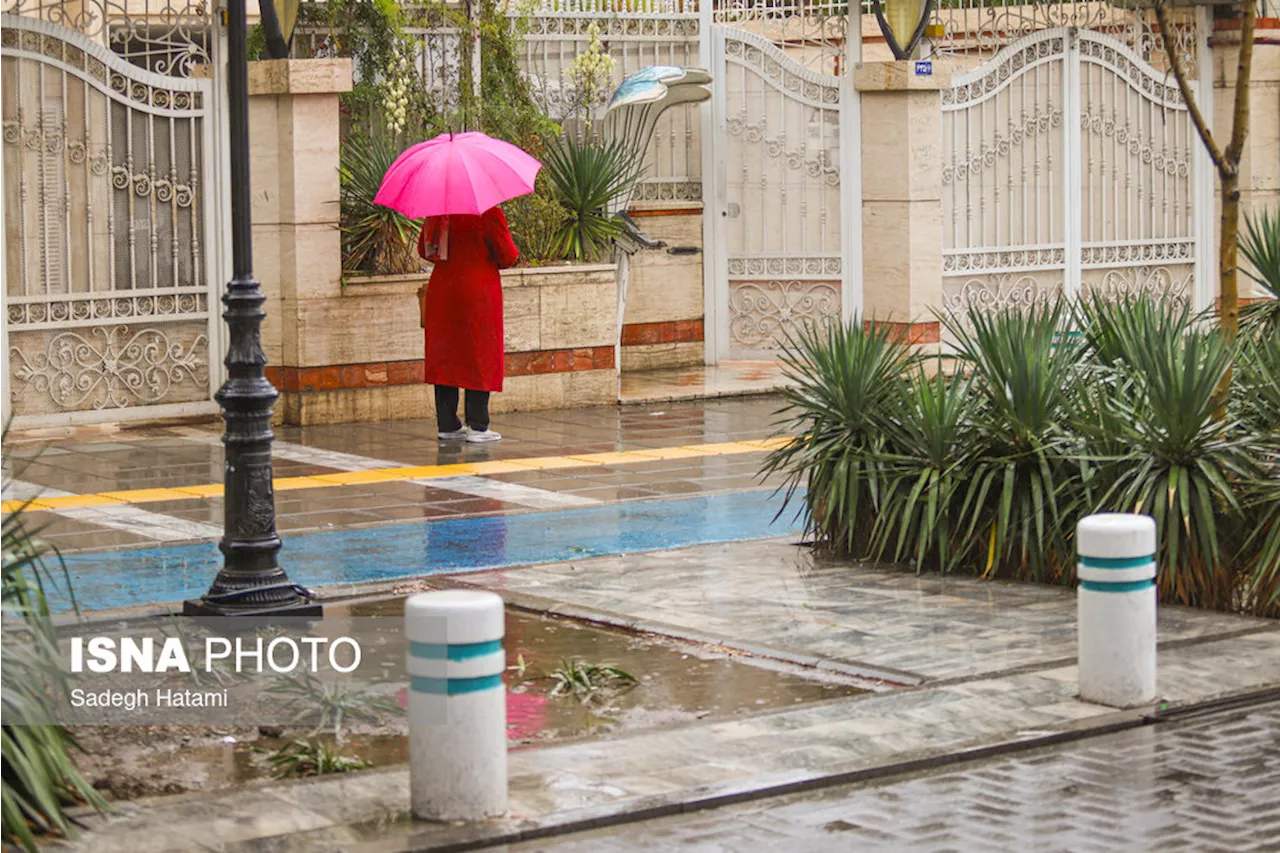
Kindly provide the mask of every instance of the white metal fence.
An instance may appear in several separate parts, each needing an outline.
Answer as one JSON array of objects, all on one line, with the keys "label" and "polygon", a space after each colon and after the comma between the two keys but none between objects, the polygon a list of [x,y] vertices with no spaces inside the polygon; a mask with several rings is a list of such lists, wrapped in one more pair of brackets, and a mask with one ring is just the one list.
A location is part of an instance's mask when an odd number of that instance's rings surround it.
[{"label": "white metal fence", "polygon": [[215,223],[223,208],[213,130],[218,79],[195,71],[211,60],[211,12],[208,7],[147,7],[146,3],[77,2],[74,6],[14,0],[4,4],[0,51],[3,57],[3,149],[6,241],[5,264],[6,405],[18,427],[217,410],[211,399],[220,377],[221,325],[217,311],[224,229]]},{"label": "white metal fence", "polygon": [[1175,81],[1109,34],[1063,27],[1040,31],[1019,40],[973,71],[959,76],[943,95],[944,291],[948,308],[957,311],[973,300],[993,307],[1032,303],[1060,294],[1151,292],[1204,302],[1196,290],[1197,263],[1205,257],[1204,224],[1212,205],[1206,181],[1208,164]]}]

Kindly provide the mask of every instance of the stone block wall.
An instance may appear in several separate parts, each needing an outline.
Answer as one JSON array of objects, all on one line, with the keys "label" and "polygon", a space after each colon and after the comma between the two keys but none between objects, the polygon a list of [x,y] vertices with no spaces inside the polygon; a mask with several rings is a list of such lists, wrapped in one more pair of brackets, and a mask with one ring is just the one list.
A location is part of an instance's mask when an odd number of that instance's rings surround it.
[{"label": "stone block wall", "polygon": [[[337,298],[313,301],[299,322],[299,365],[269,366],[268,377],[282,392],[280,407],[284,422],[300,425],[434,417],[431,388],[423,383],[423,334],[418,320],[416,293],[428,276],[414,275],[346,279]],[[614,265],[514,269],[503,273],[506,354],[504,391],[492,397],[492,411],[500,412],[615,404],[618,392],[614,342],[617,325],[617,279]]]}]

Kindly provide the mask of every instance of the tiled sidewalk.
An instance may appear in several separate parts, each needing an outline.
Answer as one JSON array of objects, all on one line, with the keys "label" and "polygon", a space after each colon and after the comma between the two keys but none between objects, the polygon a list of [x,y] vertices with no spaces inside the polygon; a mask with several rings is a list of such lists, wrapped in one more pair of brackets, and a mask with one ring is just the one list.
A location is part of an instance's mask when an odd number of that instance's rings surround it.
[{"label": "tiled sidewalk", "polygon": [[[971,756],[977,751],[1038,743],[1072,733],[1138,725],[1157,708],[1120,712],[1078,700],[1074,663],[1074,597],[1055,589],[994,584],[968,579],[939,581],[846,565],[815,565],[805,551],[780,542],[742,543],[455,577],[502,591],[516,604],[533,604],[529,591],[572,607],[614,607],[613,621],[652,626],[655,620],[679,623],[685,634],[719,632],[745,646],[785,641],[798,648],[776,651],[780,656],[813,655],[875,667],[910,666],[923,684],[734,719],[511,753],[511,815],[467,828],[398,821],[407,806],[407,772],[398,770],[300,785],[280,785],[251,798],[246,792],[172,800],[110,824],[79,849],[101,851],[167,850],[162,827],[180,824],[209,848],[225,851],[409,851],[484,837],[496,843],[558,826],[580,827],[637,814],[653,817],[828,781],[851,781],[864,774]],[[1161,614],[1160,693],[1170,707],[1280,684],[1280,624],[1166,607]],[[813,617],[826,627],[808,634]],[[617,830],[625,837],[646,829]]]},{"label": "tiled sidewalk", "polygon": [[[403,522],[437,520],[634,500],[722,493],[762,487],[756,473],[765,450],[748,447],[721,454],[715,446],[769,437],[776,398],[759,398],[503,415],[495,423],[505,440],[494,445],[440,444],[432,422],[401,422],[276,429],[277,525],[282,534]],[[219,423],[198,426],[123,430],[113,433],[91,430],[72,436],[13,436],[5,445],[6,474],[19,480],[4,497],[20,500],[33,495],[98,495],[123,491],[182,489],[205,497],[158,492],[127,507],[99,502],[87,507],[66,496],[56,512],[32,512],[33,523],[48,524],[43,535],[67,553],[169,542],[214,539],[220,535],[223,512],[220,490],[223,462]],[[402,476],[390,481],[305,488],[300,479],[398,466],[457,466],[428,472],[430,477]],[[553,463],[564,458],[594,454],[598,457],[588,464]],[[622,452],[645,454],[623,460],[598,455]],[[527,464],[529,460],[554,460],[543,467]]]},{"label": "tiled sidewalk", "polygon": [[[572,564],[507,569],[453,576],[457,581],[497,591],[515,601],[529,595],[544,609],[554,610],[561,602],[601,612],[601,618],[628,624],[638,620],[676,634],[690,632],[753,650],[761,646],[786,651],[788,655],[843,662],[899,677],[907,683],[960,680],[1075,661],[1076,605],[1074,592],[1067,588],[883,570],[819,558],[789,538],[600,558]],[[1160,639],[1168,644],[1236,632],[1280,628],[1280,622],[1165,606],[1160,611]]]}]

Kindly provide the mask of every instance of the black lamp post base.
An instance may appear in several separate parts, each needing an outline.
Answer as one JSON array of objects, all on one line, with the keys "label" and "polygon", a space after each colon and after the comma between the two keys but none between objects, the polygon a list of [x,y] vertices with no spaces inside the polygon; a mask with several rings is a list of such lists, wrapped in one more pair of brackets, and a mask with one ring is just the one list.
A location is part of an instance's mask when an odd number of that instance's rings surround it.
[{"label": "black lamp post base", "polygon": [[318,619],[323,617],[323,609],[320,603],[301,598],[297,602],[263,605],[239,606],[207,601],[207,599],[184,600],[182,612],[184,616],[201,617],[262,617],[311,618]]}]

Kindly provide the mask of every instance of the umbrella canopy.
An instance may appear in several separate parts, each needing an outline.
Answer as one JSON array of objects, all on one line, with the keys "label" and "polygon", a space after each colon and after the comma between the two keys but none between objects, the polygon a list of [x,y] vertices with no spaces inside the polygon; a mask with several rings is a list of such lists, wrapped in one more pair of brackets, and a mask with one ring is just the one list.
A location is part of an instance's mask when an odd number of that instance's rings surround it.
[{"label": "umbrella canopy", "polygon": [[456,134],[444,134],[411,147],[400,155],[385,175],[373,202],[396,210],[412,218],[458,214],[480,214],[501,203],[533,191],[535,178],[542,164],[516,146],[475,131]]}]

